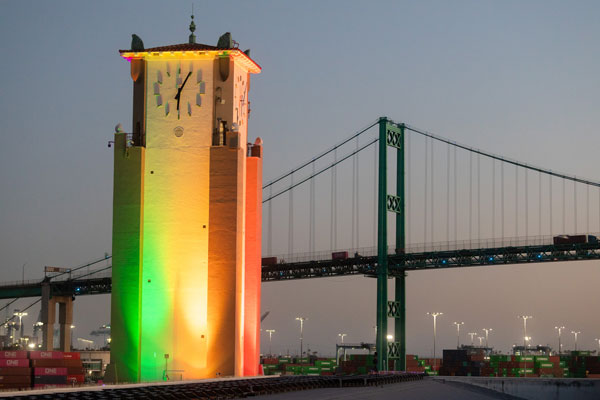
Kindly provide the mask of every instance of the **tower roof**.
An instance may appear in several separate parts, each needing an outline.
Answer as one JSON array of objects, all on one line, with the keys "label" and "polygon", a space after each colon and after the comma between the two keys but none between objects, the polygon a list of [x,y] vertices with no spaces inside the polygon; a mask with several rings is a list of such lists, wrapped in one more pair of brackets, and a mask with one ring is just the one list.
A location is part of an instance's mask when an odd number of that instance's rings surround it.
[{"label": "tower roof", "polygon": [[165,53],[188,52],[216,52],[219,54],[228,54],[246,66],[249,72],[254,73],[260,73],[261,67],[245,53],[238,48],[226,48],[220,47],[197,43],[183,43],[172,45],[155,47],[142,50],[119,50],[120,55],[124,58],[130,60],[134,58],[143,58],[147,55]]}]

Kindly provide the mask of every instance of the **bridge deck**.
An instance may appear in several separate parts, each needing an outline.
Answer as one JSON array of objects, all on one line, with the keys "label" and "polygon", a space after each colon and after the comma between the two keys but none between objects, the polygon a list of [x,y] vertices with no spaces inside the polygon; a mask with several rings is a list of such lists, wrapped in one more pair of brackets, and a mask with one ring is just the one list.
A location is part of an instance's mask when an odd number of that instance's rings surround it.
[{"label": "bridge deck", "polygon": [[[437,251],[400,254],[390,254],[388,260],[388,272],[390,276],[398,276],[406,271],[428,270],[446,268],[471,267],[487,267],[501,265],[591,260],[600,259],[600,243],[585,243],[587,244],[565,245],[510,246],[508,247]],[[375,277],[377,266],[377,256],[357,256],[344,259],[328,259],[291,262],[262,267],[262,281],[274,281],[317,278],[348,275],[362,275]],[[111,292],[111,276],[104,273],[103,276],[96,276],[50,281],[52,293],[56,295],[83,295],[106,294]],[[40,297],[43,281],[29,281],[22,283],[12,283],[0,286],[0,299],[6,299],[32,297]]]}]

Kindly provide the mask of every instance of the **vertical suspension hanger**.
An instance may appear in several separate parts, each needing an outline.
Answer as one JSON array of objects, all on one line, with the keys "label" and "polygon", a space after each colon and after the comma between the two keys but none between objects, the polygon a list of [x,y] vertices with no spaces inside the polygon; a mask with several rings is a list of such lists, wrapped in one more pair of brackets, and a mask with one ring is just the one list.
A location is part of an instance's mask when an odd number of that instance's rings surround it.
[{"label": "vertical suspension hanger", "polygon": [[446,236],[447,250],[449,250],[450,234],[450,176],[450,158],[451,152],[450,144],[447,144],[447,155],[446,176],[447,180],[446,185]]},{"label": "vertical suspension hanger", "polygon": [[589,205],[589,185],[586,185],[586,234],[590,234],[589,217],[590,208]]},{"label": "vertical suspension hanger", "polygon": [[454,164],[453,168],[454,190],[454,227],[454,241],[457,242],[458,240],[458,214],[457,191],[457,148],[458,147],[454,146],[454,155],[453,160]]},{"label": "vertical suspension hanger", "polygon": [[525,183],[525,236],[527,239],[529,235],[528,224],[529,221],[528,216],[528,211],[529,207],[528,196],[529,191],[528,182],[528,169],[524,167]]},{"label": "vertical suspension hanger", "polygon": [[267,249],[267,253],[270,257],[271,256],[273,255],[272,250],[272,201],[273,203],[272,197],[272,193],[273,185],[269,185],[269,198],[271,198],[268,203],[268,234]]},{"label": "vertical suspension hanger", "polygon": [[410,237],[411,219],[411,192],[412,194],[411,186],[411,182],[410,175],[412,170],[411,167],[411,156],[410,136],[411,138],[410,130],[406,129],[404,130],[405,136],[405,169],[406,179],[405,183],[408,190],[405,190],[405,210],[406,214],[405,219],[405,248],[409,241]]},{"label": "vertical suspension hanger", "polygon": [[332,198],[331,205],[330,228],[330,234],[331,250],[337,250],[337,217],[336,219],[337,210],[336,206],[337,202],[337,178],[336,174],[337,162],[337,146],[334,150],[334,161],[332,169],[331,182],[331,200]]},{"label": "vertical suspension hanger", "polygon": [[495,159],[492,159],[492,233],[491,237],[495,247],[495,209],[496,197],[495,192],[496,188],[495,179]]},{"label": "vertical suspension hanger", "polygon": [[473,209],[472,205],[473,199],[473,159],[473,152],[469,151],[469,216],[468,220],[469,226],[468,233],[469,231],[469,248],[472,248],[472,219]]},{"label": "vertical suspension hanger", "polygon": [[515,193],[515,240],[519,239],[518,238],[518,187],[519,189],[518,182],[518,166],[515,166],[515,188],[516,186]]},{"label": "vertical suspension hanger", "polygon": [[314,174],[315,176],[315,163],[313,160],[312,165],[312,173],[313,177],[310,183],[310,217],[309,240],[309,253],[313,254],[315,250],[315,210],[315,179]]},{"label": "vertical suspension hanger", "polygon": [[360,166],[359,162],[360,160],[358,150],[358,137],[356,137],[356,249],[360,248],[360,215],[359,211],[360,207],[359,208],[360,200],[360,192],[358,189],[360,186],[360,170],[359,166]]},{"label": "vertical suspension hanger", "polygon": [[477,154],[477,228],[478,246],[481,246],[481,224],[480,201],[481,197],[480,170],[480,154]]},{"label": "vertical suspension hanger", "polygon": [[288,226],[288,256],[291,262],[291,257],[293,253],[293,213],[294,200],[293,193],[293,181],[294,183],[293,175],[293,171],[290,175],[289,205]]},{"label": "vertical suspension hanger", "polygon": [[373,219],[373,230],[372,234],[373,238],[373,247],[377,248],[377,188],[377,184],[378,178],[377,180],[378,164],[378,146],[374,144],[374,153],[373,157],[374,161],[373,170],[373,216],[372,221]]},{"label": "vertical suspension hanger", "polygon": [[562,203],[563,213],[562,218],[563,216],[562,227],[562,234],[566,234],[566,193],[565,182],[565,178],[562,178]]},{"label": "vertical suspension hanger", "polygon": [[435,235],[434,224],[435,220],[434,213],[434,203],[435,199],[434,190],[434,158],[435,160],[434,153],[434,141],[433,137],[430,142],[431,144],[430,158],[431,166],[431,189],[430,193],[431,199],[430,218],[431,229],[431,239],[432,251],[433,249],[433,245],[435,242],[434,233]]},{"label": "vertical suspension hanger", "polygon": [[429,166],[428,157],[428,152],[429,148],[428,143],[429,138],[426,135],[425,140],[425,169],[424,173],[425,177],[424,186],[424,203],[423,201],[424,207],[424,238],[423,242],[424,250],[425,251],[428,236],[427,233],[427,228],[428,224],[427,222],[428,200],[428,164]]},{"label": "vertical suspension hanger", "polygon": [[351,197],[351,248],[355,250],[355,223],[356,225],[355,217],[356,197],[355,199],[356,183],[356,159],[358,155],[354,154],[352,157],[352,179],[351,190],[352,188]]},{"label": "vertical suspension hanger", "polygon": [[[539,201],[538,208],[538,235],[541,241],[542,239],[542,175],[541,170],[538,174],[538,197]],[[539,244],[541,245],[543,243],[542,240]]]},{"label": "vertical suspension hanger", "polygon": [[576,184],[573,180],[573,225],[574,229],[572,233],[577,234],[577,201],[576,188]]},{"label": "vertical suspension hanger", "polygon": [[549,223],[549,227],[550,235],[553,236],[553,196],[552,183],[553,177],[549,173]]}]

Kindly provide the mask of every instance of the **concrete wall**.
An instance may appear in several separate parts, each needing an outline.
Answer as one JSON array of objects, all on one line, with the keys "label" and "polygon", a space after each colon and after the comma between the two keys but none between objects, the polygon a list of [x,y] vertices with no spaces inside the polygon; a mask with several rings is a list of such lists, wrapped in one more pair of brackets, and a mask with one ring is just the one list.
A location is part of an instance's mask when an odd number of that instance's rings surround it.
[{"label": "concrete wall", "polygon": [[512,396],[524,399],[533,400],[575,400],[600,399],[600,379],[547,378],[504,378],[482,377],[435,377],[437,381],[453,384],[464,384],[489,389]]}]

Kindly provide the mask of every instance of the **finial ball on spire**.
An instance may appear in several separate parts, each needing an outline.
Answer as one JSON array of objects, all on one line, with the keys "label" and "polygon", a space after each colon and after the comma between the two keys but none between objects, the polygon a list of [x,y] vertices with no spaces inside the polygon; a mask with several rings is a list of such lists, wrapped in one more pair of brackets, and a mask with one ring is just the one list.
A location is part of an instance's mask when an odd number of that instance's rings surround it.
[{"label": "finial ball on spire", "polygon": [[189,44],[196,43],[196,38],[194,34],[194,32],[196,29],[196,27],[194,21],[194,16],[192,13],[191,18],[191,22],[189,26],[189,29],[191,33],[189,36]]}]

